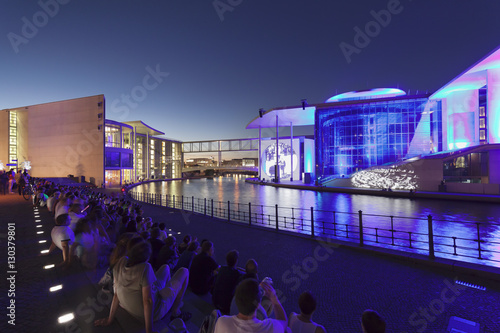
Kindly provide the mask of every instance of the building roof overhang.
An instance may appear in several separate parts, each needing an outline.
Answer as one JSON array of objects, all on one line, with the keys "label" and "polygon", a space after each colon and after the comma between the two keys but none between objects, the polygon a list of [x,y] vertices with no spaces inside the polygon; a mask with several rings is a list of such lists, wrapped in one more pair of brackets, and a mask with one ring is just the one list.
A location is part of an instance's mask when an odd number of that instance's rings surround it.
[{"label": "building roof overhang", "polygon": [[430,99],[442,99],[447,97],[451,93],[459,91],[472,90],[479,89],[485,86],[487,78],[486,72],[490,69],[496,69],[500,68],[500,46],[468,69],[431,95]]},{"label": "building roof overhang", "polygon": [[153,136],[160,135],[164,135],[166,134],[162,132],[153,128],[146,124],[141,121],[129,121],[124,123],[131,126],[135,129],[136,133],[141,134]]},{"label": "building roof overhang", "polygon": [[307,106],[303,109],[301,105],[295,107],[288,107],[271,109],[263,113],[262,117],[258,116],[251,121],[246,127],[246,129],[267,128],[276,127],[276,116],[278,119],[278,126],[281,127],[293,125],[294,126],[303,126],[314,125],[314,121],[316,106]]}]

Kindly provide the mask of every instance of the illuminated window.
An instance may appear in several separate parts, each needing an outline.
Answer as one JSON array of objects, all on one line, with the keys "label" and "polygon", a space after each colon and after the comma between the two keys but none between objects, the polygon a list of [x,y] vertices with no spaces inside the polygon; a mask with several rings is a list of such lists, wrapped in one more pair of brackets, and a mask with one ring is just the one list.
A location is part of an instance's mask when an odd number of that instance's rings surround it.
[{"label": "illuminated window", "polygon": [[481,141],[486,140],[485,134],[485,130],[480,130],[480,139]]},{"label": "illuminated window", "polygon": [[480,117],[484,117],[486,115],[485,112],[485,107],[480,107],[479,110],[479,115]]},{"label": "illuminated window", "polygon": [[485,118],[481,118],[479,119],[480,121],[480,128],[485,128]]},{"label": "illuminated window", "polygon": [[17,159],[17,113],[14,111],[10,111],[9,114],[9,163],[16,163]]}]

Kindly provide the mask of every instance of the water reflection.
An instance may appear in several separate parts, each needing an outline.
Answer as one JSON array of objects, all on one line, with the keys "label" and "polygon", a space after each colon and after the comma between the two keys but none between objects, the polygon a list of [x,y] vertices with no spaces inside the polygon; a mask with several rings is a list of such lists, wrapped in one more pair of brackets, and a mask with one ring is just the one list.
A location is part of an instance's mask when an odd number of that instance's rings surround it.
[{"label": "water reflection", "polygon": [[[286,224],[287,228],[293,228],[299,232],[311,232],[311,216],[310,207],[314,208],[314,227],[317,232],[333,235],[337,233],[343,238],[347,235],[355,237],[359,222],[358,210],[363,212],[363,222],[368,241],[400,245],[409,246],[410,240],[415,248],[423,248],[422,252],[426,254],[427,249],[428,215],[432,215],[434,233],[436,237],[436,251],[451,253],[452,259],[454,251],[477,259],[477,238],[488,242],[481,245],[490,250],[500,251],[500,226],[499,222],[500,208],[499,204],[444,200],[399,198],[393,198],[363,195],[354,195],[341,193],[319,192],[264,186],[246,183],[242,176],[163,182],[144,184],[137,187],[135,191],[188,197],[213,199],[222,209],[230,200],[232,207],[248,207],[248,203],[252,203],[252,214],[258,214],[263,224],[272,227],[275,223],[275,205],[279,205],[280,224]],[[500,261],[500,254],[483,251],[480,255]],[[463,249],[465,247],[476,248],[476,250]],[[397,234],[390,231],[397,228]],[[481,223],[478,233],[477,223]],[[452,237],[456,237],[454,245]]]}]

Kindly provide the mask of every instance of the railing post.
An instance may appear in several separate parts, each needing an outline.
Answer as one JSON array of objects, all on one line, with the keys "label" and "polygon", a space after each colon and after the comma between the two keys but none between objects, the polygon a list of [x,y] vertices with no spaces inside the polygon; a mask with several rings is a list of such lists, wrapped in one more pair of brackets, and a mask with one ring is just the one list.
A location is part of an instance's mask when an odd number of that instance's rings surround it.
[{"label": "railing post", "polygon": [[214,209],[213,199],[211,199],[211,215],[212,219],[214,216],[214,212],[213,207]]},{"label": "railing post", "polygon": [[181,199],[181,210],[184,211],[184,199],[182,198],[184,198],[182,194]]},{"label": "railing post", "polygon": [[360,246],[363,247],[364,245],[363,225],[362,216],[362,210],[360,210],[358,211],[359,215],[359,236]]},{"label": "railing post", "polygon": [[394,225],[393,218],[395,217],[391,216],[390,215],[391,221],[391,233],[392,245],[395,245],[394,240]]},{"label": "railing post", "polygon": [[194,214],[194,196],[192,196],[192,211]]},{"label": "railing post", "polygon": [[478,259],[482,259],[481,248],[480,231],[480,223],[476,223],[477,227],[477,233],[478,249]]},{"label": "railing post", "polygon": [[204,216],[206,216],[207,210],[207,201],[205,197],[204,199]]},{"label": "railing post", "polygon": [[249,201],[249,223],[250,227],[252,223],[251,212],[251,204]]},{"label": "railing post", "polygon": [[228,199],[228,222],[230,222],[230,202]]},{"label": "railing post", "polygon": [[278,204],[275,205],[276,222],[276,230],[279,230],[278,217]]},{"label": "railing post", "polygon": [[314,221],[314,208],[312,207],[310,207],[311,219],[311,237],[314,237],[315,236]]},{"label": "railing post", "polygon": [[429,256],[431,259],[435,259],[434,247],[433,230],[432,216],[430,215],[428,215],[428,228],[429,246]]}]

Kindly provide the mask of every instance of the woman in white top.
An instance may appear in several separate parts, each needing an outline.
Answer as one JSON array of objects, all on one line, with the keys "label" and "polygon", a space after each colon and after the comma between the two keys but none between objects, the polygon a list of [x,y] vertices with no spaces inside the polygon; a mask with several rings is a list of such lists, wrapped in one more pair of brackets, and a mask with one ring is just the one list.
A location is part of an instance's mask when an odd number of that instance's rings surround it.
[{"label": "woman in white top", "polygon": [[181,268],[171,277],[168,265],[164,265],[155,273],[148,261],[151,254],[151,247],[148,242],[141,240],[127,252],[128,257],[122,257],[113,268],[114,287],[115,291],[108,318],[99,319],[94,322],[95,326],[107,326],[112,323],[119,305],[134,317],[145,323],[145,333],[153,333],[153,322],[162,319],[168,312],[172,313],[170,319],[180,318],[186,321],[191,317],[191,313],[181,312],[182,299],[188,284],[189,274],[187,268]]},{"label": "woman in white top", "polygon": [[317,303],[315,298],[310,291],[304,291],[299,297],[299,307],[302,313],[298,314],[292,312],[289,317],[289,327],[293,333],[326,333],[324,327],[312,321],[312,315],[316,309]]}]

